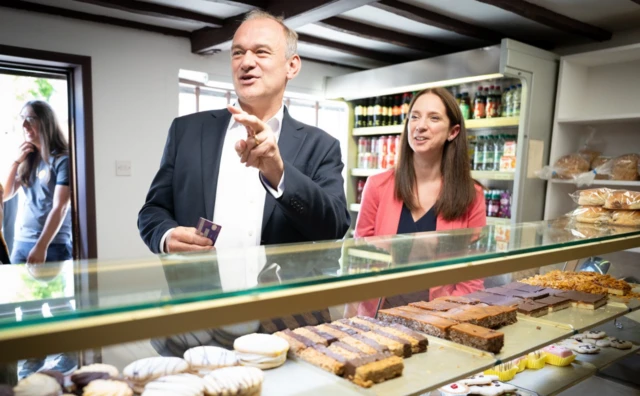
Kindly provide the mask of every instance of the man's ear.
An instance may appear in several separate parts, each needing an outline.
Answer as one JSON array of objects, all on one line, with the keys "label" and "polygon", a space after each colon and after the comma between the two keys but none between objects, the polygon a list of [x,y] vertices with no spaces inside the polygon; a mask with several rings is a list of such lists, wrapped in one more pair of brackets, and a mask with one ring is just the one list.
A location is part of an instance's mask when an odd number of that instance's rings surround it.
[{"label": "man's ear", "polygon": [[298,54],[294,54],[287,62],[287,80],[291,80],[297,76],[301,69],[301,59]]}]

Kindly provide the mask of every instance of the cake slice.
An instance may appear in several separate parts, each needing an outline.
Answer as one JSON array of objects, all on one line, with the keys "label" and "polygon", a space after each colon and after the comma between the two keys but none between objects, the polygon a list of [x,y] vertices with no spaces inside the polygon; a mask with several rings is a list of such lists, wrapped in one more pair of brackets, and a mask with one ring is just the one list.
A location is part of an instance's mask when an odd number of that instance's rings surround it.
[{"label": "cake slice", "polygon": [[450,320],[457,322],[464,323],[469,323],[485,327],[489,327],[491,323],[491,319],[490,316],[480,311],[472,309],[476,306],[468,305],[470,306],[462,306],[458,308],[450,310],[446,312],[431,312],[432,315],[441,317]]},{"label": "cake slice", "polygon": [[377,353],[389,351],[388,347],[380,343],[362,335],[363,334],[359,334],[344,338],[340,341],[357,349],[366,354],[373,355]]},{"label": "cake slice", "polygon": [[343,342],[339,341],[332,344],[328,349],[331,351],[341,355],[348,359],[354,359],[366,355],[361,350]]},{"label": "cake slice", "polygon": [[325,333],[325,335],[321,335],[316,332],[309,329],[305,327],[298,328],[294,330],[293,329],[293,333],[303,336],[313,341],[314,343],[319,344],[326,346],[330,344],[329,340],[335,341],[337,338]]},{"label": "cake slice", "polygon": [[350,360],[345,364],[343,376],[358,385],[366,388],[370,387],[374,384],[383,382],[387,380],[401,376],[404,368],[403,359],[397,356],[391,355],[387,353],[380,353],[378,354],[365,356]]},{"label": "cake slice", "polygon": [[469,307],[469,312],[481,314],[486,316],[480,325],[484,327],[493,328],[497,328],[517,322],[517,308],[513,306],[482,306],[480,304]]},{"label": "cake slice", "polygon": [[477,298],[483,303],[494,306],[498,306],[517,307],[523,300],[515,297],[511,297],[503,296],[492,294],[487,293],[487,296]]},{"label": "cake slice", "polygon": [[571,301],[567,298],[555,296],[550,296],[536,301],[548,305],[548,312],[550,313],[556,311],[562,310],[571,307]]},{"label": "cake slice", "polygon": [[477,304],[479,301],[471,296],[469,293],[468,295],[462,296],[444,296],[436,298],[434,301],[446,301],[459,304]]},{"label": "cake slice", "polygon": [[338,340],[338,337],[335,336],[329,333],[324,332],[317,328],[313,326],[306,326],[303,328],[307,330],[312,333],[313,333],[318,337],[325,341],[319,343],[323,345],[325,344],[325,342],[329,345],[334,342]]},{"label": "cake slice", "polygon": [[375,328],[370,332],[362,333],[361,335],[377,342],[382,345],[387,346],[394,355],[406,358],[412,356],[412,350],[410,342],[385,331]]},{"label": "cake slice", "polygon": [[449,339],[457,343],[494,353],[499,353],[504,344],[504,334],[501,332],[474,325],[467,323],[462,323],[452,326],[449,330]]},{"label": "cake slice", "polygon": [[324,346],[316,344],[301,351],[298,355],[301,359],[306,361],[327,371],[337,375],[343,375],[346,362],[347,363],[348,359]]},{"label": "cake slice", "polygon": [[535,317],[545,316],[548,312],[548,306],[549,305],[530,300],[526,300],[518,305],[518,313],[528,316]]},{"label": "cake slice", "polygon": [[422,309],[432,311],[447,311],[451,309],[457,308],[461,305],[447,301],[441,300],[434,300],[429,302],[421,301],[417,302],[409,303],[409,306],[411,306]]},{"label": "cake slice", "polygon": [[421,331],[430,335],[441,338],[447,338],[448,331],[450,327],[456,324],[454,321],[447,319],[424,313],[416,313],[395,308],[380,310],[378,313],[379,317],[383,320],[390,323],[397,323],[410,328],[414,330]]},{"label": "cake slice", "polygon": [[360,333],[371,331],[371,326],[360,324],[353,322],[349,319],[344,318],[346,319],[342,319],[332,322],[332,323],[336,325],[345,327],[356,331]]},{"label": "cake slice", "polygon": [[525,283],[519,282],[514,282],[507,284],[502,286],[502,287],[510,289],[514,289],[527,292],[536,292],[540,291],[544,289],[544,287],[531,285]]},{"label": "cake slice", "polygon": [[405,326],[399,324],[383,322],[369,317],[361,316],[351,318],[351,320],[358,323],[368,323],[372,325],[374,329],[378,329],[410,342],[411,346],[411,353],[420,353],[426,351],[428,344],[428,339],[421,334]]}]

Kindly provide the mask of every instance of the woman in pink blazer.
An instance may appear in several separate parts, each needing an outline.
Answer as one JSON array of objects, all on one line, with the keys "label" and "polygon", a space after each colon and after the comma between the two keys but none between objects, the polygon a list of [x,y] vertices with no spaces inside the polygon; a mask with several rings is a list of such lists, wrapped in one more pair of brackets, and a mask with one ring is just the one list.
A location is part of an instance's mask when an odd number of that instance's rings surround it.
[{"label": "woman in pink blazer", "polygon": [[[486,225],[485,204],[482,188],[476,185],[471,177],[467,141],[467,135],[462,114],[453,96],[445,88],[433,88],[420,91],[411,102],[405,127],[400,139],[399,158],[396,168],[368,178],[364,188],[355,234],[355,238],[417,232],[450,230],[460,228],[482,227]],[[463,295],[483,288],[483,279],[479,279],[432,288],[428,294],[431,299],[444,295]],[[361,304],[358,310],[360,314],[376,313],[369,301]]]}]

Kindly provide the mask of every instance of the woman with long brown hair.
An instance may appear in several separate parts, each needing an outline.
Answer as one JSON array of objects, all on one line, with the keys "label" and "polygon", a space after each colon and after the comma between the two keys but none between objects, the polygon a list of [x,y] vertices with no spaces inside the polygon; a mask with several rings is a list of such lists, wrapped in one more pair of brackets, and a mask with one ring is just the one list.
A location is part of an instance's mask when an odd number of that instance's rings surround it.
[{"label": "woman with long brown hair", "polygon": [[16,227],[16,234],[11,256],[11,263],[39,263],[72,259],[71,220],[68,209],[70,201],[69,177],[69,151],[67,142],[53,110],[47,102],[36,100],[26,102],[21,112],[22,126],[25,138],[11,167],[5,183],[5,201],[10,199],[22,188],[25,195],[24,203],[21,210],[20,227]]},{"label": "woman with long brown hair", "polygon": [[[453,96],[445,88],[430,88],[417,93],[410,104],[407,120],[400,140],[399,160],[396,168],[368,178],[364,188],[360,212],[357,220],[355,236],[361,237],[480,227],[486,226],[485,202],[481,187],[476,185],[471,176],[467,142],[467,135],[462,114]],[[440,295],[460,295],[483,288],[481,279],[430,289],[430,298]]]}]

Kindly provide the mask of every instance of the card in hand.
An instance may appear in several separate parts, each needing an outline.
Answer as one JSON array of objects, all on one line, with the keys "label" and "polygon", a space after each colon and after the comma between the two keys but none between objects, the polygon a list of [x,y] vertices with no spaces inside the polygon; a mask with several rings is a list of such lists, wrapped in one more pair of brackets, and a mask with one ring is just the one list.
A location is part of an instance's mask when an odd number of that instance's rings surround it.
[{"label": "card in hand", "polygon": [[201,217],[199,221],[196,229],[200,232],[206,237],[212,240],[214,246],[221,229],[222,227],[208,220]]}]

